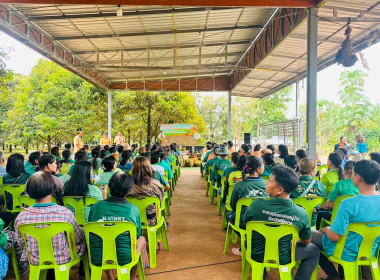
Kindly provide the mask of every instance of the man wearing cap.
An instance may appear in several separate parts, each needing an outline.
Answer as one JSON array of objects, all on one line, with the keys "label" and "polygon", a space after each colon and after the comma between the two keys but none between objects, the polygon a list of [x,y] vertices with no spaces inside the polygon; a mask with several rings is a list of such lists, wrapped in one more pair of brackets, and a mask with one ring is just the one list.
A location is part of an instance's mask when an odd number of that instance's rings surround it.
[{"label": "man wearing cap", "polygon": [[230,160],[227,159],[227,157],[230,153],[227,148],[226,146],[222,146],[217,150],[216,151],[216,157],[220,157],[220,160],[216,161],[214,164],[213,170],[211,174],[211,179],[214,183],[217,182],[218,182],[218,187],[222,186],[221,185],[221,176],[218,176],[217,172],[220,171],[224,171],[225,168],[229,166],[231,166],[231,164]]},{"label": "man wearing cap", "polygon": [[120,145],[124,146],[126,144],[126,140],[121,131],[119,131],[118,134],[119,135],[115,137],[114,141],[115,145]]},{"label": "man wearing cap", "polygon": [[104,147],[106,145],[111,146],[111,142],[110,138],[109,138],[107,133],[105,133],[104,132],[103,137],[100,142],[101,147]]},{"label": "man wearing cap", "polygon": [[80,150],[84,146],[82,140],[83,133],[82,133],[81,129],[78,129],[77,134],[77,135],[74,139],[74,153],[75,153]]}]

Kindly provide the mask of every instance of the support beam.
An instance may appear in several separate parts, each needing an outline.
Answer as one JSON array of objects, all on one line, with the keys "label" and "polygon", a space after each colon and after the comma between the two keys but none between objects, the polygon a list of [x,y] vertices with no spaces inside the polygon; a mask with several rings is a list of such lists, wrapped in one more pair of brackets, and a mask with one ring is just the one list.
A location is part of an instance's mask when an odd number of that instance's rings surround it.
[{"label": "support beam", "polygon": [[298,105],[299,97],[299,85],[300,81],[296,81],[296,112],[295,117],[298,118],[298,111],[299,103]]},{"label": "support beam", "polygon": [[55,40],[60,41],[68,40],[89,39],[104,39],[109,38],[126,37],[149,36],[161,35],[184,34],[191,33],[208,32],[231,31],[235,30],[254,29],[259,29],[263,27],[263,25],[248,25],[246,26],[236,26],[222,27],[206,28],[202,28],[182,30],[177,30],[157,31],[137,33],[138,32],[128,33],[114,34],[114,33],[99,35],[88,35],[70,36],[56,37]]},{"label": "support beam", "polygon": [[361,17],[324,17],[320,17],[319,19],[320,21],[335,22],[342,22],[346,23],[350,20],[352,22],[363,22],[376,23],[380,23],[380,18],[378,17],[371,17],[373,18],[365,17],[361,18]]},{"label": "support beam", "polygon": [[211,77],[191,78],[177,79],[159,80],[137,81],[132,81],[116,83],[111,83],[110,89],[124,91],[128,90],[131,91],[230,91],[230,76],[223,76],[221,77]]},{"label": "support beam", "polygon": [[108,137],[111,139],[113,139],[112,134],[112,92],[110,89],[108,92]]},{"label": "support beam", "polygon": [[317,49],[318,41],[317,43],[318,25],[318,10],[314,8],[310,8],[308,11],[308,22],[307,29],[308,33],[307,54],[307,121],[307,151],[309,157],[316,158],[316,132],[317,104]]},{"label": "support beam", "polygon": [[231,128],[232,112],[232,104],[231,104],[232,102],[231,91],[228,91],[228,141],[229,141],[233,140],[231,138]]},{"label": "support beam", "polygon": [[77,4],[86,5],[90,4],[95,5],[134,5],[138,6],[149,5],[176,6],[217,6],[256,7],[302,7],[306,8],[311,7],[317,7],[319,1],[315,0],[255,0],[257,1],[249,0],[234,0],[233,2],[226,0],[155,0],[92,0],[91,2],[87,0],[16,0],[0,0],[0,3],[5,3],[14,4],[18,3],[25,4],[47,4],[51,5],[58,4],[68,4],[72,5]]},{"label": "support beam", "polygon": [[[243,9],[240,7],[203,7],[181,8],[176,7],[168,9],[165,9],[165,7],[161,7],[157,9],[139,10],[124,10],[127,9],[122,6],[121,7],[123,10],[123,17],[134,16],[154,15],[175,14],[188,13],[195,12],[220,11],[227,11],[233,9]],[[56,15],[34,16],[30,16],[29,19],[35,21],[48,21],[70,19],[97,18],[104,18],[117,17],[116,12],[112,12],[92,13],[70,14]],[[130,7],[127,8],[130,9]]]}]

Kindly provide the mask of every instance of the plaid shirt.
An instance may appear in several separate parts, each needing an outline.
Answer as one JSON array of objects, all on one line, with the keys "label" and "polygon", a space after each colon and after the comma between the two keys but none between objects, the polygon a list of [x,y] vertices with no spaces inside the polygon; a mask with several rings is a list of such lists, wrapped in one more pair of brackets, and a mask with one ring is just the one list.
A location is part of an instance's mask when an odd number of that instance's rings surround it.
[{"label": "plaid shirt", "polygon": [[[25,249],[24,241],[18,229],[19,225],[25,224],[47,222],[65,222],[73,225],[75,234],[75,239],[77,246],[77,251],[79,256],[83,255],[85,248],[85,242],[83,229],[79,227],[72,212],[64,207],[54,204],[45,206],[31,207],[24,209],[17,217],[15,221],[15,226],[17,242],[23,249],[21,260],[27,260],[27,253]],[[54,250],[55,259],[57,264],[63,264],[71,261],[68,241],[64,233],[61,233],[53,237],[52,241]],[[35,265],[39,265],[39,250],[37,240],[27,235],[26,238],[28,245],[28,250],[31,264]]]}]

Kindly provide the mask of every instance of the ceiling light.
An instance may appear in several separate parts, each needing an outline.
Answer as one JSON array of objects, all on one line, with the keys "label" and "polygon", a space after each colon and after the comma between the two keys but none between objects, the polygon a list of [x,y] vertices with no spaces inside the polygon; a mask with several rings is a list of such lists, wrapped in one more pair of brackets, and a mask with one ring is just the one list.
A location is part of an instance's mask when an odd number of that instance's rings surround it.
[{"label": "ceiling light", "polygon": [[198,39],[202,39],[202,32],[199,32],[198,37]]},{"label": "ceiling light", "polygon": [[164,68],[163,74],[166,75],[166,70]]},{"label": "ceiling light", "polygon": [[116,10],[116,14],[118,17],[122,17],[123,16],[123,12],[120,6],[121,5],[118,5],[118,9]]}]

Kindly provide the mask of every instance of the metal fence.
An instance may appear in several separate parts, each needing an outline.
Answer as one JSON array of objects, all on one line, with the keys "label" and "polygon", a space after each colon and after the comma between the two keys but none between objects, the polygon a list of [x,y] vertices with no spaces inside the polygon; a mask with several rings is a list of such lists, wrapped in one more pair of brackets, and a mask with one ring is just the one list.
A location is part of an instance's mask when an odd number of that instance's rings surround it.
[{"label": "metal fence", "polygon": [[260,125],[259,132],[260,137],[253,139],[255,144],[259,143],[262,145],[267,145],[271,144],[276,145],[284,144],[288,146],[290,151],[293,153],[297,150],[304,147],[304,125],[302,119],[296,118],[295,119],[282,122],[274,123],[270,124]]}]

